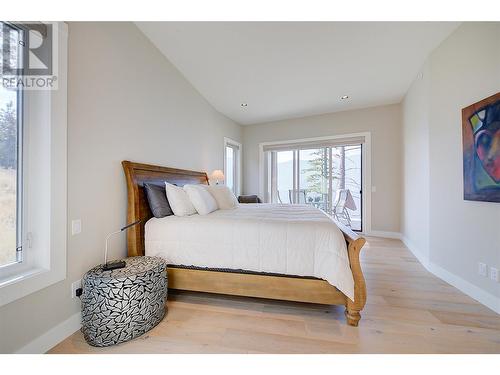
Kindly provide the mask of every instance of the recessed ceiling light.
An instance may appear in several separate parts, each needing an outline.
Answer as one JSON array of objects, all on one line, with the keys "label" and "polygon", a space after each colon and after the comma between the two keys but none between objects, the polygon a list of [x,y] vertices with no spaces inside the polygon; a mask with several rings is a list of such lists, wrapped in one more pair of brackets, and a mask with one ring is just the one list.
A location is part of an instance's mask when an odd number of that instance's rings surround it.
[{"label": "recessed ceiling light", "polygon": [[246,103],[241,103],[241,107],[246,107],[249,105]]},{"label": "recessed ceiling light", "polygon": [[349,96],[348,95],[344,95],[340,97],[342,98],[340,99],[344,100],[349,98]]}]

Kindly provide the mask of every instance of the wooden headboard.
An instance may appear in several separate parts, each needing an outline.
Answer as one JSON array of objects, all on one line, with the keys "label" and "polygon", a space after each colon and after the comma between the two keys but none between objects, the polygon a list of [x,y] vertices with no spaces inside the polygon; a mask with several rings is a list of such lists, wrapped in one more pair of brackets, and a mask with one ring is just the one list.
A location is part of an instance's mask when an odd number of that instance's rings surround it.
[{"label": "wooden headboard", "polygon": [[122,165],[125,173],[128,193],[127,223],[131,223],[138,220],[142,220],[140,224],[129,229],[127,235],[127,240],[128,256],[139,256],[144,255],[144,227],[146,222],[153,216],[148,204],[143,187],[145,183],[149,183],[163,186],[165,181],[180,186],[190,183],[195,184],[208,184],[208,178],[206,173],[145,164],[123,161]]}]

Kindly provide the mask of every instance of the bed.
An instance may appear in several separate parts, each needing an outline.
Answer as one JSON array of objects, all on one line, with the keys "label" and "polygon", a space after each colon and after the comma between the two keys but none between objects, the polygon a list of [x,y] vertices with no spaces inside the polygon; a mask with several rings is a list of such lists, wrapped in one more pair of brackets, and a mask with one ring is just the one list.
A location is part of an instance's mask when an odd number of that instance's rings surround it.
[{"label": "bed", "polygon": [[181,186],[185,184],[208,184],[207,173],[123,161],[128,193],[127,223],[141,220],[141,224],[131,228],[127,234],[128,256],[154,255],[166,258],[170,264],[168,268],[169,288],[174,289],[324,304],[340,304],[345,306],[346,322],[352,326],[357,326],[366,300],[366,287],[358,256],[366,240],[348,228],[336,222],[315,207],[303,205],[242,204],[234,210],[219,210],[207,215],[195,215],[187,217],[170,216],[161,219],[153,218],[143,188],[144,183],[163,185],[165,181]]}]

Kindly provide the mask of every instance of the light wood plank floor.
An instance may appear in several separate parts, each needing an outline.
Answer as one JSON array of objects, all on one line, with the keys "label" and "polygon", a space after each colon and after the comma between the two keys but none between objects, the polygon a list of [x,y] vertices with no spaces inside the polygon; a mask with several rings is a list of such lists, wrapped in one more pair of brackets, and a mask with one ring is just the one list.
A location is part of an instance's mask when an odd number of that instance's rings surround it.
[{"label": "light wood plank floor", "polygon": [[107,348],[95,348],[86,344],[81,333],[77,332],[53,348],[48,353],[500,353],[500,316],[429,273],[421,265],[399,240],[370,238],[362,254],[362,263],[368,287],[368,300],[358,328],[347,326],[343,314],[344,306],[327,306],[186,292],[170,293],[168,299],[168,315],[158,326],[143,336],[127,343]]}]

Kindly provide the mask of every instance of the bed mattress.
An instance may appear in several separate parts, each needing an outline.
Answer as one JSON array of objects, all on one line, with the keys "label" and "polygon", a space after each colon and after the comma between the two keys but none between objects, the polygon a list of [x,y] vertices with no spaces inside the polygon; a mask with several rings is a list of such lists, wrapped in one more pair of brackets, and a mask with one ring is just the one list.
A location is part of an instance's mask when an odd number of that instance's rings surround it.
[{"label": "bed mattress", "polygon": [[218,210],[207,215],[194,215],[182,217],[168,216],[160,219],[152,218],[145,224],[145,253],[149,256],[160,256],[170,264],[206,268],[233,269],[276,274],[313,277],[323,279],[340,290],[353,301],[354,295],[354,283],[350,268],[344,236],[333,220],[323,212],[309,205],[269,204],[240,204],[237,208],[230,210]]}]

